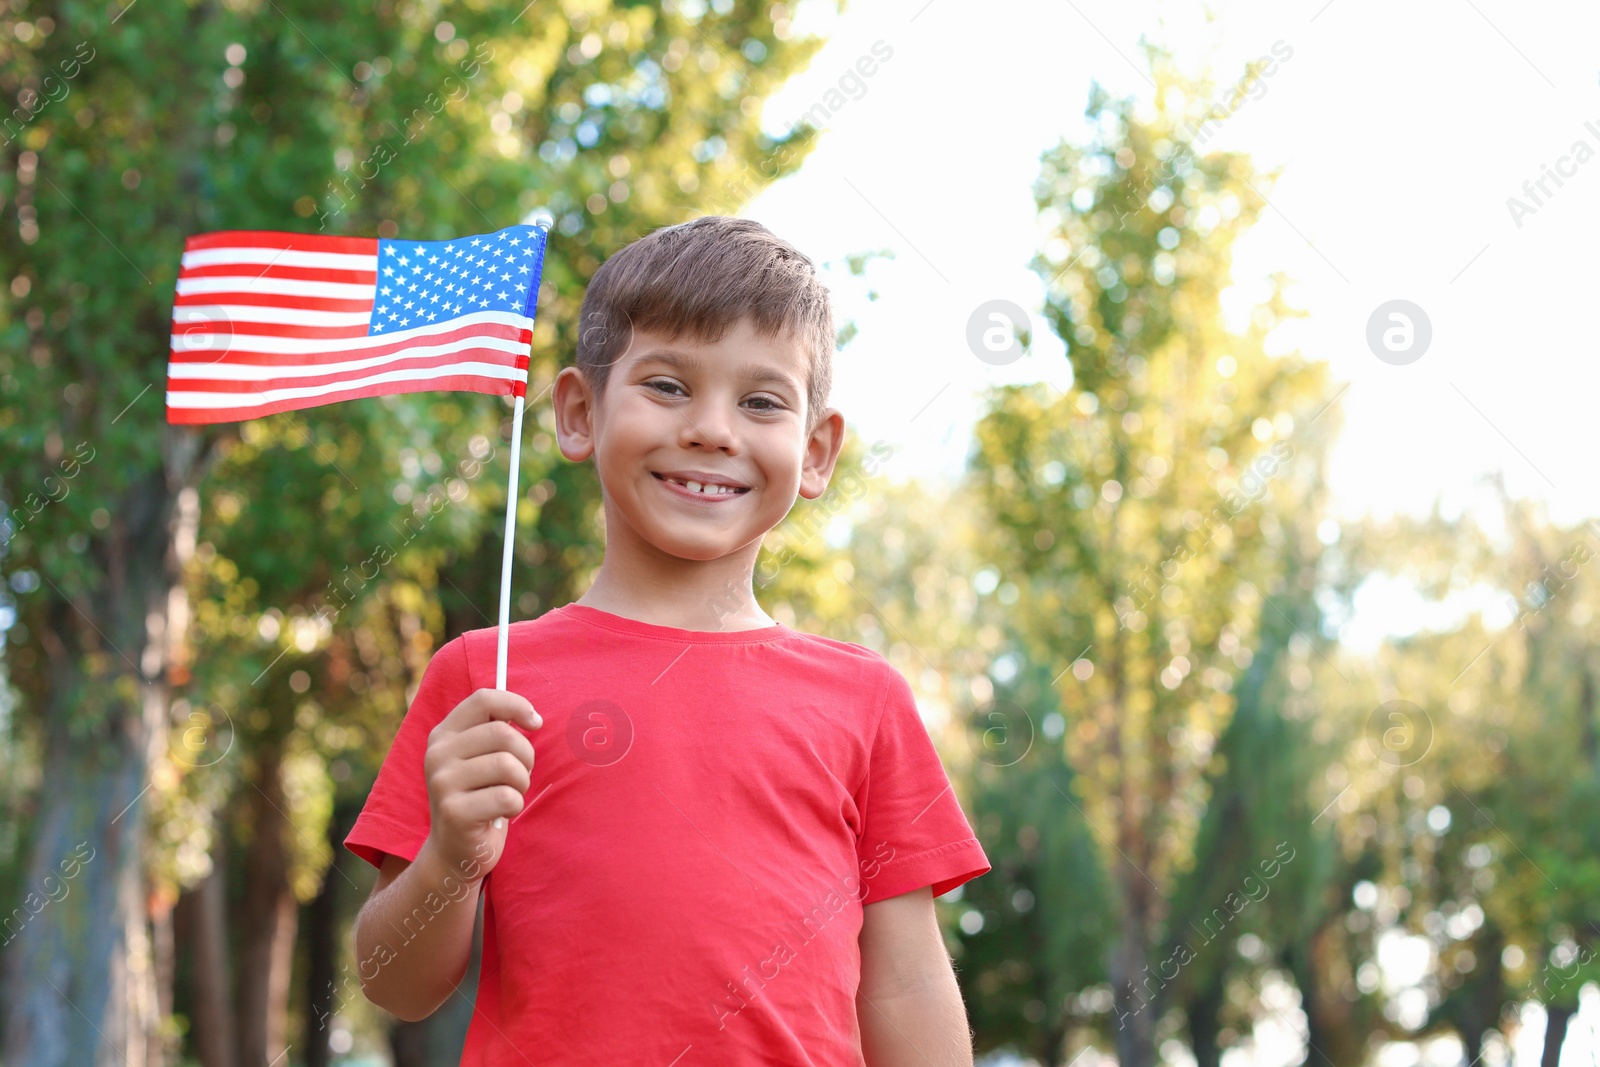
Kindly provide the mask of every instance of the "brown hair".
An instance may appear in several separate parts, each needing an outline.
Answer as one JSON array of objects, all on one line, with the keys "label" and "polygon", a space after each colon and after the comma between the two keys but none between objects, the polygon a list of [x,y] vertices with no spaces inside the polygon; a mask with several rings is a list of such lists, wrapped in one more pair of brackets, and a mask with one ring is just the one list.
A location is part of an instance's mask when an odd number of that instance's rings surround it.
[{"label": "brown hair", "polygon": [[712,215],[656,230],[619,250],[602,264],[591,279],[582,304],[576,365],[598,396],[603,395],[611,367],[628,350],[634,328],[713,344],[741,319],[751,318],[758,334],[769,339],[785,333],[797,338],[810,355],[806,385],[807,429],[814,427],[828,399],[836,336],[830,296],[809,259],[759,223],[749,219]]}]

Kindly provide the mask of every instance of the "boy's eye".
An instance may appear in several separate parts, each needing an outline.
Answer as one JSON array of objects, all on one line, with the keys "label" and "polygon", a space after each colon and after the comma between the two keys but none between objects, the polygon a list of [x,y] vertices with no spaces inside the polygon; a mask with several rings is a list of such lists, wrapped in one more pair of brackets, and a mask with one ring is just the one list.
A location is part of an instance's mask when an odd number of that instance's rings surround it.
[{"label": "boy's eye", "polygon": [[[658,391],[665,395],[678,395],[674,391],[681,393],[682,389],[680,384],[669,379],[654,379],[644,383],[645,387]],[[782,402],[776,398],[766,395],[758,395],[749,398],[747,402],[759,405],[755,410],[766,411],[777,411],[783,408]]]}]

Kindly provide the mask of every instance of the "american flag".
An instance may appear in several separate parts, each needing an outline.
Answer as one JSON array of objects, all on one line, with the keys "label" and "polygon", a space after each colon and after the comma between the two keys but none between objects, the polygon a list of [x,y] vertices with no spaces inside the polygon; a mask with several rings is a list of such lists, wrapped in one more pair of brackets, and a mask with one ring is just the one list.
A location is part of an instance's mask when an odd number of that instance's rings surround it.
[{"label": "american flag", "polygon": [[517,396],[525,394],[529,347],[547,238],[545,229],[521,224],[492,233],[441,242],[229,230],[188,238],[176,286],[166,402],[168,423],[229,422],[362,397],[417,391],[466,391]]}]

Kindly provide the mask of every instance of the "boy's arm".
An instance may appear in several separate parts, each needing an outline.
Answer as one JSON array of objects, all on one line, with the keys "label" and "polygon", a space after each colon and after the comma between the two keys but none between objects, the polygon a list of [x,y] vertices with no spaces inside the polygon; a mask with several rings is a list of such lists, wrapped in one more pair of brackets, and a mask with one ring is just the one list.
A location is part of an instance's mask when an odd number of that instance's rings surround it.
[{"label": "boy's arm", "polygon": [[526,698],[510,692],[479,689],[464,699],[429,733],[423,767],[429,801],[429,833],[412,861],[386,853],[375,888],[358,916],[354,932],[359,976],[366,998],[405,1021],[427,1018],[455,989],[465,972],[470,954],[481,882],[503,855],[510,820],[521,813],[536,754],[530,742],[512,724],[533,730],[543,722]]},{"label": "boy's arm", "polygon": [[405,1021],[416,1021],[431,1015],[455,990],[466,972],[471,949],[482,877],[469,882],[443,865],[425,843],[413,863],[392,854],[386,855],[374,889],[357,916],[353,930],[362,989],[369,1000]]},{"label": "boy's arm", "polygon": [[856,1000],[864,1058],[870,1067],[972,1067],[973,1055],[964,1004],[937,922],[930,886],[865,905],[860,939],[861,979]]}]

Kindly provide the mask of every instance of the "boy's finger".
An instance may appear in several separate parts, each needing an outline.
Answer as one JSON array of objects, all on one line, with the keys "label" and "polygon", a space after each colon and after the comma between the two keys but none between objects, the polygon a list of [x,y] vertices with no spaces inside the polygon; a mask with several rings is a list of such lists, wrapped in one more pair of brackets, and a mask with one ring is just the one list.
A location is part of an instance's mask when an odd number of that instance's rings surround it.
[{"label": "boy's finger", "polygon": [[531,769],[535,759],[533,745],[524,734],[514,728],[507,730],[504,726],[496,727],[497,719],[462,731],[452,745],[451,756],[464,760],[495,752],[508,751],[527,768]]},{"label": "boy's finger", "polygon": [[522,793],[508,785],[497,785],[470,791],[462,795],[457,811],[464,822],[481,823],[515,816],[521,812],[524,802]]},{"label": "boy's finger", "polygon": [[498,719],[529,729],[536,729],[542,726],[542,719],[527,699],[516,693],[504,690],[478,689],[458,705],[451,715],[458,730],[464,730],[484,722]]},{"label": "boy's finger", "polygon": [[509,785],[521,794],[525,794],[531,785],[530,768],[513,757],[508,762],[507,753],[496,751],[463,760],[451,770],[451,782],[453,787],[464,792],[500,785]]}]

